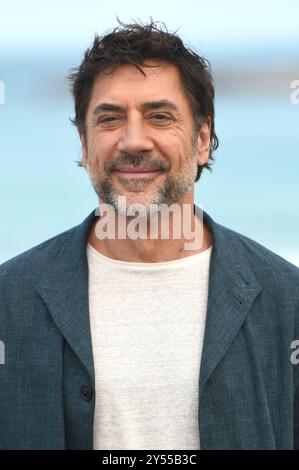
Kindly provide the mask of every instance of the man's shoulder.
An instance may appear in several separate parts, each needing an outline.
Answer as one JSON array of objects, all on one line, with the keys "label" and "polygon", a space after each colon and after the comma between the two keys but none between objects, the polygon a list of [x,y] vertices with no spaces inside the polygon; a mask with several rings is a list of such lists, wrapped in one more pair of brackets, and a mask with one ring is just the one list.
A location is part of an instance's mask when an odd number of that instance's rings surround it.
[{"label": "man's shoulder", "polygon": [[223,225],[217,224],[221,236],[226,239],[226,243],[230,248],[231,256],[235,263],[241,265],[245,265],[255,272],[257,278],[266,276],[274,278],[278,281],[287,277],[290,281],[294,281],[298,286],[299,280],[299,267],[298,267],[262,244],[247,236]]},{"label": "man's shoulder", "polygon": [[88,233],[95,216],[94,210],[78,225],[74,226],[33,247],[12,258],[0,265],[0,282],[8,276],[21,276],[25,274],[27,279],[38,276],[55,266],[61,265],[61,261],[65,262],[69,267],[74,256],[81,262],[84,251]]},{"label": "man's shoulder", "polygon": [[16,280],[21,277],[23,280],[40,275],[39,274],[40,270],[48,266],[49,262],[60,256],[61,251],[65,245],[71,239],[76,227],[72,227],[29,249],[21,253],[6,261],[0,265],[0,282],[12,278]]}]

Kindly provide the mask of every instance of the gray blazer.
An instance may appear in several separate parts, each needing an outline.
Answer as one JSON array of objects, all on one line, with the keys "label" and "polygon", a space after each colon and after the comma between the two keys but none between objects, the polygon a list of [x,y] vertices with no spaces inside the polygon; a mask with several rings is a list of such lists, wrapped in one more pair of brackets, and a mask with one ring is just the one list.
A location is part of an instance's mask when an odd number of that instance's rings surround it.
[{"label": "gray blazer", "polygon": [[[204,212],[204,221],[211,231],[214,239],[211,260],[207,318],[199,379],[199,396],[198,419],[202,449],[288,449],[299,448],[299,365],[291,363],[291,341],[299,338],[299,269],[251,239],[220,225]],[[81,224],[0,265],[0,339],[5,346],[5,364],[0,366],[0,449],[93,449],[93,425],[95,398],[95,382],[89,318],[88,293],[88,268],[86,254],[87,237],[95,215],[94,210]]]}]

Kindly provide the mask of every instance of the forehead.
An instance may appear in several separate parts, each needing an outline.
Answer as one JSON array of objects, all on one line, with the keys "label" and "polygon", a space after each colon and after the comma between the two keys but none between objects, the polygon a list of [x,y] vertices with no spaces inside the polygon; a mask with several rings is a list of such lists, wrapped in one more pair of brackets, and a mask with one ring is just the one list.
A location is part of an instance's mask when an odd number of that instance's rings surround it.
[{"label": "forehead", "polygon": [[88,112],[101,102],[109,102],[126,106],[136,105],[153,100],[168,100],[174,102],[181,108],[189,108],[186,96],[184,92],[179,71],[176,66],[163,61],[153,60],[149,60],[145,63],[156,67],[150,67],[139,65],[146,75],[143,75],[134,65],[121,65],[112,71],[106,70],[98,75],[95,80],[88,109]]}]

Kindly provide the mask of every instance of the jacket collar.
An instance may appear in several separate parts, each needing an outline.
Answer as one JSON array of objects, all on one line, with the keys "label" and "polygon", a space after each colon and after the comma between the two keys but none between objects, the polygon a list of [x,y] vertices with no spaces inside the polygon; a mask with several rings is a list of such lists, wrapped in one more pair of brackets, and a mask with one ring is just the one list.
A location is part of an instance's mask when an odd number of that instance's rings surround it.
[{"label": "jacket collar", "polygon": [[[79,225],[75,227],[55,238],[57,246],[55,251],[50,249],[49,254],[44,260],[45,270],[41,270],[40,277],[35,287],[37,291],[44,301],[56,325],[74,352],[78,357],[89,373],[92,385],[95,381],[89,314],[88,281],[88,265],[86,251],[89,233],[95,217],[95,211],[92,211],[86,219]],[[59,237],[61,243],[59,246]]]},{"label": "jacket collar", "polygon": [[[249,255],[244,246],[241,235],[215,222],[206,212],[202,210],[204,223],[210,230],[213,237],[213,245],[210,263],[208,303],[200,372],[199,387],[199,396],[200,398],[204,387],[215,368],[222,358],[240,329],[248,314],[255,299],[262,289],[250,265]],[[201,214],[201,209],[195,205],[196,214]]]},{"label": "jacket collar", "polygon": [[[218,224],[204,211],[199,206],[195,205],[195,210],[198,215],[202,215],[204,223],[212,233],[213,239],[213,247],[211,257],[209,284],[208,305],[199,383],[199,391],[200,395],[208,379],[223,356],[244,322],[256,297],[262,288],[258,283],[250,266],[249,261],[238,234]],[[94,383],[94,371],[89,314],[88,283],[88,267],[86,249],[89,232],[97,214],[96,209],[79,225],[59,236],[61,241],[56,253],[49,251],[49,257],[45,256],[44,263],[45,268],[35,286],[37,291],[46,304],[55,323],[69,344],[89,373],[92,383]]]}]

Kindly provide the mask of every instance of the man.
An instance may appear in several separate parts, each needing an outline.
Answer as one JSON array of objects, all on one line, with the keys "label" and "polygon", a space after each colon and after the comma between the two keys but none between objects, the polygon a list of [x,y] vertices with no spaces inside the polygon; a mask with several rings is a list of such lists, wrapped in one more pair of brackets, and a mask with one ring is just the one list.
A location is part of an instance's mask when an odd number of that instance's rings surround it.
[{"label": "man", "polygon": [[[5,364],[1,366],[0,449],[292,449],[299,446],[298,373],[296,347],[299,336],[299,269],[252,240],[218,224],[194,203],[194,185],[204,168],[208,168],[218,142],[214,127],[214,90],[207,62],[183,45],[179,37],[152,23],[148,25],[125,25],[102,37],[97,36],[79,68],[70,75],[76,115],[74,121],[82,142],[82,166],[88,171],[100,205],[79,225],[4,263],[0,269],[0,336],[5,346]],[[135,237],[132,229],[133,215],[140,209],[138,224],[144,228],[145,237]],[[164,222],[170,236],[161,237]],[[110,236],[104,236],[104,224]],[[151,236],[154,227],[158,236]]]}]

